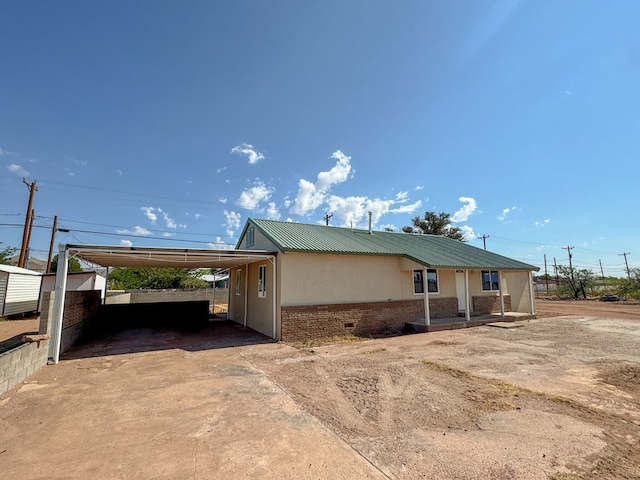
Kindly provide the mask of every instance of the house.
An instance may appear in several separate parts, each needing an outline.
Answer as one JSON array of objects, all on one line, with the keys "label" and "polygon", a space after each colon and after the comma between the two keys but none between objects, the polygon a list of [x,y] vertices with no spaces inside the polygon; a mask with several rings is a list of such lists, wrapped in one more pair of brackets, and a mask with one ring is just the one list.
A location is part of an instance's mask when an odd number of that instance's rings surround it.
[{"label": "house", "polygon": [[41,274],[30,270],[14,266],[6,265],[0,265],[0,316],[7,316],[30,312],[35,312],[38,308],[38,303],[40,290]]},{"label": "house", "polygon": [[274,338],[288,341],[352,333],[360,335],[402,329],[406,322],[421,321],[428,326],[432,320],[462,316],[469,320],[473,314],[494,312],[503,316],[508,312],[535,313],[532,273],[537,267],[442,236],[343,228],[251,218],[247,221],[235,249],[246,251],[256,250],[268,254],[264,260],[230,268],[229,318]]}]

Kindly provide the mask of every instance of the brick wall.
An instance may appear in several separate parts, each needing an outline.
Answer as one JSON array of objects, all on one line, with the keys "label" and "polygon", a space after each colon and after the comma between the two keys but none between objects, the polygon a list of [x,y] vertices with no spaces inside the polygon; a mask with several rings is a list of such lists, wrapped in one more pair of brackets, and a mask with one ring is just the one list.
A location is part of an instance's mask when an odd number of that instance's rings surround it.
[{"label": "brick wall", "polygon": [[228,289],[210,289],[183,289],[151,290],[136,290],[126,291],[131,294],[130,303],[149,303],[172,302],[203,301],[202,300],[214,301],[217,304],[221,303],[226,304],[228,299]]},{"label": "brick wall", "polygon": [[49,339],[39,341],[26,343],[8,351],[0,354],[0,396],[23,381],[42,367],[47,364],[49,344]]},{"label": "brick wall", "polygon": [[[413,321],[424,318],[424,304],[423,299],[412,300],[342,304],[287,306],[281,307],[281,340],[286,341],[298,341],[307,339],[328,337],[347,334],[360,335],[366,335],[387,332],[399,332],[404,328],[405,322]],[[457,315],[457,298],[430,298],[430,318],[442,318],[453,317]]]},{"label": "brick wall", "polygon": [[[500,300],[500,296],[472,296],[472,310],[476,313],[486,314],[491,313],[498,313],[501,311]],[[510,295],[503,295],[504,299],[505,312],[511,311],[511,299]]]}]

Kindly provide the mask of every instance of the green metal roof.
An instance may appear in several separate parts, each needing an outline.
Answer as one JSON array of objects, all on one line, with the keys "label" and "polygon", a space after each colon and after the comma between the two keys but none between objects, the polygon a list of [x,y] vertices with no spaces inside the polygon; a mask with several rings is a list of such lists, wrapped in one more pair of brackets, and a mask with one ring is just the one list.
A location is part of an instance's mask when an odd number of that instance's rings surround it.
[{"label": "green metal roof", "polygon": [[250,218],[241,236],[246,232],[247,226],[251,223],[283,252],[294,252],[402,256],[413,260],[425,266],[433,268],[522,270],[540,270],[537,267],[442,236],[379,231],[373,231],[326,226]]}]

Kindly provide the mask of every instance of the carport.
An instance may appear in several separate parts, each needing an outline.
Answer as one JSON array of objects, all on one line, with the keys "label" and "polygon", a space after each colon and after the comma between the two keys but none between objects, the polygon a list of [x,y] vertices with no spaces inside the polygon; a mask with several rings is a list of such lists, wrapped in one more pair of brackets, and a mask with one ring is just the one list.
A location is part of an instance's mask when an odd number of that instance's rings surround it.
[{"label": "carport", "polygon": [[[275,253],[257,250],[215,250],[145,247],[60,244],[58,267],[56,276],[55,295],[53,307],[52,346],[54,364],[59,360],[67,281],[69,258],[74,257],[87,263],[107,268],[118,267],[149,267],[198,268],[209,268],[221,270],[248,266],[253,263],[266,261],[271,263],[273,272],[272,305],[272,338],[277,339],[276,318],[276,268]],[[248,309],[244,308],[244,327],[248,326]],[[245,306],[247,292],[245,288]]]}]

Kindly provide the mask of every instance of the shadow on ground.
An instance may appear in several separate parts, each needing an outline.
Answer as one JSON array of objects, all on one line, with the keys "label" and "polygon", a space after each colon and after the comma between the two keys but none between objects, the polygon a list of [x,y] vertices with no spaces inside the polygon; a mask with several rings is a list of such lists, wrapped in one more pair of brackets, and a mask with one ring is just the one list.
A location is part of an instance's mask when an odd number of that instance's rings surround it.
[{"label": "shadow on ground", "polygon": [[273,339],[231,321],[214,319],[196,328],[181,328],[165,325],[154,327],[133,328],[97,333],[77,345],[71,350],[63,355],[62,359],[73,359],[127,354],[131,353],[179,349],[191,352],[240,346],[273,343]]}]

